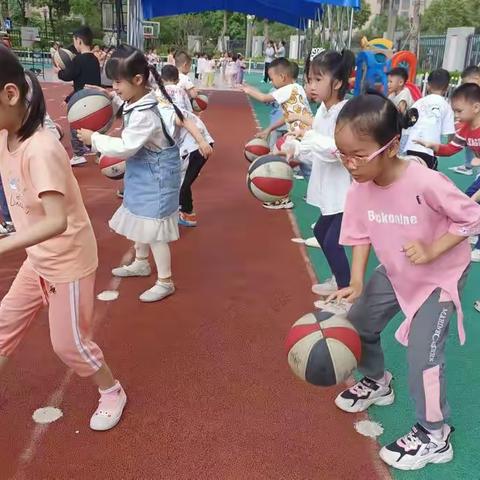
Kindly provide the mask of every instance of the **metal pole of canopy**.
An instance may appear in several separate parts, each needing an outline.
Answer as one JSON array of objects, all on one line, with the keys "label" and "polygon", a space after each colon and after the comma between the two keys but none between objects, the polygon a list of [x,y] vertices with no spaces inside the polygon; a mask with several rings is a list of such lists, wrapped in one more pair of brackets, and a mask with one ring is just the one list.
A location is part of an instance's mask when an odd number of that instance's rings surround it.
[{"label": "metal pole of canopy", "polygon": [[350,16],[350,21],[348,37],[348,49],[352,48],[351,47],[352,37],[353,28],[354,14],[354,10],[352,6]]}]

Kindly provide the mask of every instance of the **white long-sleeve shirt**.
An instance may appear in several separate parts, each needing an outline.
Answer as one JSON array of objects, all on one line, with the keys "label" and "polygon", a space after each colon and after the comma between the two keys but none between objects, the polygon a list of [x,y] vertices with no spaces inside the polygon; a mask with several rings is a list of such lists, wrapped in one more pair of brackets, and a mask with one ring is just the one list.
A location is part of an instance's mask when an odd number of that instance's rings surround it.
[{"label": "white long-sleeve shirt", "polygon": [[[168,148],[170,144],[163,131],[161,119],[152,107],[157,105],[157,99],[152,91],[133,104],[124,104],[123,111],[124,116],[129,114],[128,125],[124,126],[121,137],[113,137],[101,134],[97,132],[92,135],[92,149],[105,155],[121,158],[128,158],[132,156],[143,147],[145,147],[153,151],[159,151],[163,149]],[[169,126],[165,121],[167,130],[171,137],[175,136],[172,130],[172,121]]]},{"label": "white long-sleeve shirt", "polygon": [[314,120],[312,130],[306,132],[299,146],[299,159],[312,159],[312,170],[307,191],[307,203],[319,207],[323,215],[334,215],[344,211],[346,197],[351,181],[350,175],[335,153],[337,149],[334,139],[335,126],[338,115],[346,102],[345,100],[327,109],[323,102],[317,112]]}]

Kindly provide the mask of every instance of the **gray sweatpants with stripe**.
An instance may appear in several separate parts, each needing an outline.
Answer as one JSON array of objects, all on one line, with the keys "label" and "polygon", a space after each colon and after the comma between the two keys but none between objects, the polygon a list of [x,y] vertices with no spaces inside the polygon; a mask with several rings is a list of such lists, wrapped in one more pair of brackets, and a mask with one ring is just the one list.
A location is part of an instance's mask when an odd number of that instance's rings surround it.
[{"label": "gray sweatpants with stripe", "polygon": [[[445,365],[445,346],[448,335],[450,319],[455,309],[453,302],[440,302],[440,289],[436,289],[420,308],[414,317],[410,329],[407,354],[408,364],[409,391],[415,405],[417,421],[426,428],[431,430],[441,428],[450,413],[446,395],[446,385],[444,373]],[[363,375],[373,379],[380,379],[384,375],[385,367],[380,335],[388,323],[401,309],[384,267],[380,265],[372,275],[362,295],[352,307],[348,316],[360,335],[362,343],[362,354],[358,369]],[[465,283],[468,272],[465,271],[459,283],[460,293]]]}]

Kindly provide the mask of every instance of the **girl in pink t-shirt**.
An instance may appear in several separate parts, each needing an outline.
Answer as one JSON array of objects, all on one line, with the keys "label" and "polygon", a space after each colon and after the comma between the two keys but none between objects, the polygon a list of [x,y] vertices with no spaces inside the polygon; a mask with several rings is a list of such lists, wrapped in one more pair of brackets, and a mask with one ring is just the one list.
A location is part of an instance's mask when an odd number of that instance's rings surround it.
[{"label": "girl in pink t-shirt", "polygon": [[0,306],[0,371],[4,368],[8,360],[43,307],[48,305],[50,335],[53,349],[64,363],[82,377],[90,377],[100,390],[100,404],[89,422],[93,430],[107,430],[114,427],[120,420],[127,398],[121,384],[114,379],[100,349],[91,339],[91,330],[94,313],[94,282],[98,262],[95,236],[81,197],[80,189],[72,172],[67,153],[54,135],[44,127],[45,103],[41,88],[35,76],[29,72],[25,72],[14,53],[0,46],[0,157],[0,171],[12,218],[18,233],[0,241],[0,254],[26,248],[27,257]]},{"label": "girl in pink t-shirt", "polygon": [[[347,315],[359,332],[362,342],[362,356],[358,370],[365,376],[357,384],[341,393],[334,403],[346,412],[360,412],[372,405],[391,405],[394,400],[391,373],[385,370],[380,334],[390,320],[401,310],[407,315],[396,335],[398,340],[408,347],[409,389],[415,404],[417,422],[408,434],[381,449],[380,456],[386,463],[396,468],[410,470],[421,468],[430,463],[446,463],[454,457],[449,435],[454,430],[445,423],[450,413],[446,397],[444,353],[451,315],[457,311],[460,342],[464,342],[463,317],[459,295],[466,280],[470,257],[468,236],[480,232],[480,206],[465,195],[443,175],[427,168],[412,157],[403,160],[397,156],[402,129],[412,125],[397,110],[392,102],[378,94],[366,94],[349,101],[338,116],[335,132],[338,155],[354,179],[347,196],[341,231],[340,242],[353,247],[351,286],[340,290],[331,297],[355,302]],[[365,287],[363,283],[368,258],[372,246],[381,263]]]}]

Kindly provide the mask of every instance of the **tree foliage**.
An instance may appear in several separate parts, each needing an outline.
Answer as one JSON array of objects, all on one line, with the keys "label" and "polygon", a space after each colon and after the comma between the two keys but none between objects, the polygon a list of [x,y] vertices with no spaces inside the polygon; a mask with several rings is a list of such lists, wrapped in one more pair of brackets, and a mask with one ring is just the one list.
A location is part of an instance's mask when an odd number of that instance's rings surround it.
[{"label": "tree foliage", "polygon": [[361,2],[361,6],[360,10],[355,11],[353,21],[353,29],[362,29],[370,18],[371,14],[371,9],[370,4],[366,2]]},{"label": "tree foliage", "polygon": [[448,28],[456,27],[469,26],[478,27],[480,24],[480,0],[434,0],[426,10],[421,19],[421,32],[428,34],[445,34]]}]

